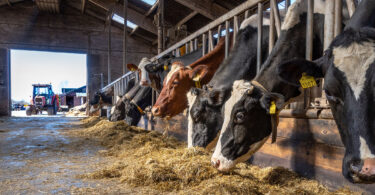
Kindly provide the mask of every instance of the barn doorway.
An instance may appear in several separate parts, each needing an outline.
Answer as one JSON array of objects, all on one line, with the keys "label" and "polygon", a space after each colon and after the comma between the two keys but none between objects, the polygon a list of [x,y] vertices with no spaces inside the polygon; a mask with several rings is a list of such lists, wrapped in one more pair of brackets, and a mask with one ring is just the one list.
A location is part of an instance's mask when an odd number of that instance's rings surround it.
[{"label": "barn doorway", "polygon": [[[43,51],[25,50],[12,49],[10,52],[10,78],[11,102],[12,116],[45,116],[49,115],[58,116],[62,116],[71,108],[86,103],[86,92],[87,70],[86,54],[78,53],[70,53]],[[33,107],[30,112],[28,107]]]}]

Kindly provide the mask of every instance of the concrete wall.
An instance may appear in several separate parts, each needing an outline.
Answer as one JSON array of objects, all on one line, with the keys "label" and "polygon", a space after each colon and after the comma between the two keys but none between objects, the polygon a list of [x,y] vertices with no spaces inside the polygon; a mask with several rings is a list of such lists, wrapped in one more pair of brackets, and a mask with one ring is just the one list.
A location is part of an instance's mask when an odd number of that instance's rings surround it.
[{"label": "concrete wall", "polygon": [[[51,51],[71,52],[84,53],[95,56],[95,61],[89,61],[88,66],[87,79],[89,88],[88,91],[93,92],[100,88],[100,77],[93,75],[95,74],[104,73],[104,86],[107,82],[108,32],[105,22],[81,13],[80,11],[68,6],[63,5],[61,14],[51,14],[39,12],[35,5],[31,0],[26,2],[17,4],[11,7],[7,6],[0,7],[0,48]],[[112,81],[122,75],[122,37],[123,35],[122,30],[116,27],[112,27],[112,38],[111,73]],[[129,36],[128,41],[128,63],[138,63],[142,57],[151,57],[153,49],[150,44]]]},{"label": "concrete wall", "polygon": [[10,68],[9,64],[10,62],[9,53],[8,49],[0,48],[0,116],[9,116],[11,107],[10,106],[10,83],[9,72]]}]

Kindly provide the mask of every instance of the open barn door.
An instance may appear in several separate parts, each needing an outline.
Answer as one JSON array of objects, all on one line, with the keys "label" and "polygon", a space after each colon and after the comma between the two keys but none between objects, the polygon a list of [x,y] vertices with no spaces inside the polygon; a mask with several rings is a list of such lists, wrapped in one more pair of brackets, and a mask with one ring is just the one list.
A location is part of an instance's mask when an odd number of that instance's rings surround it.
[{"label": "open barn door", "polygon": [[0,116],[10,116],[11,114],[11,109],[10,80],[10,50],[9,50],[5,48],[0,48]]}]

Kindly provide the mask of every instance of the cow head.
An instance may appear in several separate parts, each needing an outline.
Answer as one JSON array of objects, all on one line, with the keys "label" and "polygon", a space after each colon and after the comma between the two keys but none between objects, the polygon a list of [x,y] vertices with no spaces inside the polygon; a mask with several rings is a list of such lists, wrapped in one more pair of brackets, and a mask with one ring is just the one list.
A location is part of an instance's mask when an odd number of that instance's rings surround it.
[{"label": "cow head", "polygon": [[313,69],[318,66],[325,74],[324,87],[327,98],[330,104],[333,115],[339,129],[342,141],[345,147],[345,155],[342,166],[342,171],[344,176],[355,182],[375,182],[375,75],[375,29],[363,28],[359,30],[348,29],[333,41],[330,47],[322,58],[313,62],[302,60],[296,60],[286,63],[280,67],[279,73],[281,77],[288,82],[297,84],[295,78],[299,72],[297,67],[309,65]]},{"label": "cow head", "polygon": [[218,134],[222,123],[221,108],[220,104],[213,104],[210,99],[210,92],[204,85],[203,89],[194,88],[187,93],[187,97],[189,106],[188,135],[188,147],[192,147],[197,146],[206,148],[207,150],[211,150],[216,144],[217,139],[219,134]]},{"label": "cow head", "polygon": [[110,121],[116,121],[123,120],[125,117],[125,103],[129,101],[124,95],[122,98],[119,98],[115,105],[111,109],[110,115],[109,117]]},{"label": "cow head", "polygon": [[151,87],[142,87],[137,93],[137,95],[130,101],[125,102],[125,111],[124,109],[125,117],[124,119],[128,125],[136,126],[144,113],[145,115],[144,110],[146,107],[151,105],[152,94],[152,90]]},{"label": "cow head", "polygon": [[[282,109],[284,104],[292,98],[297,96],[301,93],[298,85],[292,85],[283,81],[277,77],[277,69],[280,64],[291,59],[305,56],[306,19],[307,1],[300,0],[296,0],[296,2],[289,8],[282,26],[282,31],[274,48],[262,66],[263,67],[252,82],[243,80],[235,81],[229,98],[225,103],[223,107],[223,123],[220,136],[211,160],[212,165],[222,171],[227,171],[234,167],[236,163],[245,161],[262,146],[271,134],[277,122],[277,117],[269,112],[271,105],[279,110]],[[320,32],[323,27],[324,15],[317,13],[314,17],[314,48],[313,54],[314,58],[320,57],[322,52],[322,42],[323,34]],[[319,9],[320,4],[316,0],[314,11],[324,11],[324,9]],[[308,74],[317,77],[322,75]],[[309,69],[303,67],[302,70]]]},{"label": "cow head", "polygon": [[185,67],[182,63],[178,62],[174,62],[170,71],[165,79],[163,84],[163,88],[155,104],[152,109],[152,113],[156,116],[163,117],[172,117],[178,114],[183,111],[186,107],[187,103],[187,99],[185,94],[189,91],[191,87],[195,86],[193,79],[197,77],[204,78],[207,73],[208,69],[206,65],[200,65],[193,68]]},{"label": "cow head", "polygon": [[147,86],[151,85],[151,81],[149,77],[148,73],[145,69],[145,66],[149,64],[151,64],[151,60],[149,58],[143,57],[145,58],[142,58],[138,66],[137,66],[133,64],[127,64],[127,66],[128,70],[133,71],[138,71],[138,72],[140,76],[140,85],[143,86]]}]

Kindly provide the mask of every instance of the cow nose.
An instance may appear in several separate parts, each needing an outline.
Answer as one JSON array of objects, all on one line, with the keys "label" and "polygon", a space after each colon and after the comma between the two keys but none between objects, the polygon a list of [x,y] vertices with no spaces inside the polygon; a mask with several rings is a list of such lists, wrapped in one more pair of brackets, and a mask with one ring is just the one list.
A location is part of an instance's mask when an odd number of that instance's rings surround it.
[{"label": "cow nose", "polygon": [[211,162],[212,166],[217,169],[220,165],[220,160],[216,159],[212,159]]},{"label": "cow nose", "polygon": [[148,86],[148,81],[146,80],[141,80],[140,84],[143,86]]},{"label": "cow nose", "polygon": [[154,116],[158,116],[160,114],[159,111],[160,111],[159,107],[153,107],[152,109],[152,113]]},{"label": "cow nose", "polygon": [[375,158],[370,158],[372,159],[368,158],[370,159],[365,159],[363,163],[362,169],[359,172],[360,174],[365,176],[367,177],[374,178],[375,176]]}]

